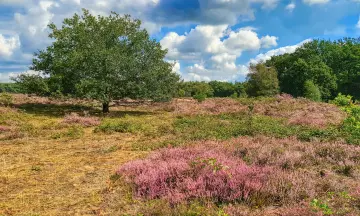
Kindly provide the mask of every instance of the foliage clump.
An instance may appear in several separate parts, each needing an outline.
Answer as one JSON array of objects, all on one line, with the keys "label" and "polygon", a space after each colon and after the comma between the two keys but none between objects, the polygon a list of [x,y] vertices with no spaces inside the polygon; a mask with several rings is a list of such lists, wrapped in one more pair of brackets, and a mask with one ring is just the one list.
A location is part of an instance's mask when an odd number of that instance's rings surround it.
[{"label": "foliage clump", "polygon": [[314,84],[313,81],[309,80],[307,80],[304,85],[304,97],[317,102],[321,101],[321,93],[317,85]]},{"label": "foliage clump", "polygon": [[162,49],[160,43],[155,40],[151,39],[147,31],[141,28],[141,20],[133,19],[128,15],[122,16],[114,12],[107,16],[92,16],[89,11],[84,9],[82,15],[75,14],[73,17],[64,19],[63,24],[59,29],[54,23],[49,25],[50,31],[49,37],[53,40],[52,44],[44,50],[36,52],[31,69],[37,71],[42,71],[44,76],[34,75],[22,75],[14,80],[28,92],[43,95],[59,91],[62,95],[70,95],[74,97],[89,98],[100,101],[103,105],[103,112],[109,112],[109,103],[113,100],[128,97],[135,99],[144,98],[162,101],[170,99],[175,93],[179,76],[172,71],[173,65],[164,60],[167,51]]},{"label": "foliage clump", "polygon": [[276,69],[272,67],[268,67],[264,64],[258,64],[254,65],[250,65],[250,72],[247,77],[247,92],[249,96],[274,96],[279,93],[279,83]]},{"label": "foliage clump", "polygon": [[348,115],[348,116],[344,121],[342,126],[341,131],[347,135],[347,142],[355,144],[360,145],[360,106],[352,103],[352,96],[347,96],[340,94],[331,102],[341,107]]}]

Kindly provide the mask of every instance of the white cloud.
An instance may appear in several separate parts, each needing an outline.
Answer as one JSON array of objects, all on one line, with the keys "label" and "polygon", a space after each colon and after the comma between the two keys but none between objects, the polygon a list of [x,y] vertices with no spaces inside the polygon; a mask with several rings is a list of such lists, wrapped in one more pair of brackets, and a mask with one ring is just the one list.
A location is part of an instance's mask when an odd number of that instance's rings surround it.
[{"label": "white cloud", "polygon": [[53,19],[54,15],[51,11],[52,8],[57,6],[55,2],[49,1],[39,1],[38,4],[30,6],[25,14],[17,13],[14,14],[14,20],[16,24],[15,31],[19,33],[19,36],[21,41],[22,47],[21,46],[22,51],[26,53],[26,52],[30,53],[38,49],[44,48],[49,42],[48,35],[47,26]]},{"label": "white cloud", "polygon": [[303,0],[304,3],[309,5],[320,4],[324,4],[329,2],[331,0]]},{"label": "white cloud", "polygon": [[278,37],[266,35],[267,36],[262,37],[261,40],[261,47],[265,48],[269,48],[275,46],[277,46],[277,43]]},{"label": "white cloud", "polygon": [[261,41],[258,37],[257,33],[249,29],[240,29],[237,31],[231,31],[228,39],[224,40],[224,44],[230,52],[234,53],[238,53],[238,55],[240,55],[242,51],[251,50],[256,50],[260,49],[261,45]]},{"label": "white cloud", "polygon": [[173,62],[174,64],[172,71],[175,73],[177,73],[181,74],[181,66],[179,62]]},{"label": "white cloud", "polygon": [[6,83],[13,82],[12,79],[13,78],[14,78],[20,75],[21,74],[35,75],[39,75],[39,72],[31,70],[27,70],[27,71],[14,72],[0,73],[0,83]]},{"label": "white cloud", "polygon": [[182,75],[184,79],[207,80],[211,79],[224,80],[234,80],[247,73],[247,67],[245,66],[236,64],[237,59],[243,52],[250,51],[257,51],[261,48],[269,48],[277,45],[278,37],[266,35],[260,38],[253,27],[241,28],[237,30],[233,31],[226,25],[219,25],[215,26],[207,25],[198,25],[187,33],[180,35],[174,32],[168,33],[160,42],[163,47],[169,50],[167,57],[170,60],[181,60],[192,64],[182,70]]},{"label": "white cloud", "polygon": [[273,56],[281,55],[287,53],[291,53],[295,52],[296,49],[304,44],[304,43],[312,41],[310,40],[312,39],[307,39],[295,45],[289,46],[279,47],[281,48],[271,50],[265,53],[260,54],[258,55],[253,59],[251,59],[249,63],[256,63],[269,60]]},{"label": "white cloud", "polygon": [[30,0],[0,0],[0,5],[23,5],[30,2]]},{"label": "white cloud", "polygon": [[359,15],[359,19],[356,25],[357,26],[355,27],[360,29],[360,17]]},{"label": "white cloud", "polygon": [[18,36],[5,37],[4,35],[0,34],[0,57],[9,57],[13,55],[14,51],[20,47],[20,41]]},{"label": "white cloud", "polygon": [[285,8],[287,11],[291,13],[291,11],[292,13],[295,8],[296,8],[296,4],[293,2],[291,3],[289,3]]}]

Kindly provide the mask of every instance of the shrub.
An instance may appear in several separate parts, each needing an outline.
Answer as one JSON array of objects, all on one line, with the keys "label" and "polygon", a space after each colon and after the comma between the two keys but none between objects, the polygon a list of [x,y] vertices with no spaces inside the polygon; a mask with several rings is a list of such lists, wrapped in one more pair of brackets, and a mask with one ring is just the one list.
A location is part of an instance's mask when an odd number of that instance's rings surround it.
[{"label": "shrub", "polygon": [[178,91],[178,96],[181,97],[185,97],[186,95],[186,94],[185,90],[181,89]]},{"label": "shrub", "polygon": [[342,95],[340,92],[337,97],[333,100],[330,102],[336,105],[341,107],[348,106],[352,104],[352,96],[349,95],[345,96],[347,95]]},{"label": "shrub", "polygon": [[252,195],[259,191],[264,187],[267,177],[271,171],[268,167],[248,166],[241,159],[223,151],[202,146],[190,148],[178,148],[161,150],[153,154],[147,159],[130,162],[122,166],[117,173],[125,177],[126,182],[133,184],[136,197],[151,199],[162,198],[166,199],[173,203],[177,203],[181,201],[199,198],[208,199],[214,202],[218,203],[249,200]]},{"label": "shrub", "polygon": [[352,103],[352,97],[350,96],[346,96],[339,94],[337,98],[333,101],[333,103],[339,106],[341,106],[343,111],[347,112],[348,116],[344,121],[341,130],[345,135],[348,143],[360,145],[360,106]]},{"label": "shrub", "polygon": [[314,81],[308,80],[304,83],[304,97],[314,101],[321,101],[321,93],[319,87],[312,82]]},{"label": "shrub", "polygon": [[199,94],[196,94],[192,97],[195,99],[199,102],[202,102],[206,100],[206,95],[202,93],[197,93]]},{"label": "shrub", "polygon": [[7,93],[0,93],[0,105],[7,106],[5,107],[12,105],[13,101],[13,99],[12,95],[11,95]]},{"label": "shrub", "polygon": [[133,133],[137,132],[140,128],[140,126],[138,125],[133,124],[129,122],[107,122],[97,127],[94,132],[113,133],[113,132],[126,133]]},{"label": "shrub", "polygon": [[70,124],[77,124],[88,127],[100,125],[101,122],[99,118],[95,117],[92,117],[80,116],[76,113],[72,113],[67,115],[64,117],[63,123]]},{"label": "shrub", "polygon": [[229,96],[234,99],[238,98],[238,93],[235,92],[231,95]]}]

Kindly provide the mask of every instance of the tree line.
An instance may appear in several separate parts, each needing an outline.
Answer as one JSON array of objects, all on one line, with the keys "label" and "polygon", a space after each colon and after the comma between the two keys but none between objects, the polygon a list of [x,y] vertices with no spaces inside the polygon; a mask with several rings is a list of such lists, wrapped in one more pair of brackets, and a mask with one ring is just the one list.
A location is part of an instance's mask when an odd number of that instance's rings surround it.
[{"label": "tree line", "polygon": [[[360,100],[360,38],[346,38],[335,41],[325,40],[313,40],[304,44],[293,53],[274,56],[268,61],[250,65],[246,81],[241,83],[229,84],[214,82],[210,82],[206,88],[204,83],[197,85],[200,87],[192,87],[192,95],[194,95],[194,90],[200,91],[202,88],[205,95],[210,96],[222,97],[237,93],[240,96],[249,96],[253,97],[260,96],[272,96],[281,93],[286,93],[296,97],[303,97],[311,99],[315,101],[328,101],[333,99],[340,93],[347,95],[352,95],[354,99]],[[211,93],[217,91],[216,95]],[[234,90],[240,87],[241,90]],[[230,88],[232,93],[228,93]]]},{"label": "tree line", "polygon": [[315,40],[304,44],[293,53],[273,57],[268,61],[250,65],[246,81],[232,83],[215,81],[207,82],[186,82],[180,81],[180,76],[172,71],[173,65],[164,60],[167,53],[156,40],[151,39],[147,31],[141,27],[141,20],[133,19],[128,15],[122,16],[114,12],[107,16],[92,16],[88,10],[83,9],[83,13],[64,20],[60,28],[53,23],[49,25],[50,32],[49,36],[54,42],[45,49],[38,51],[35,55],[30,69],[38,71],[40,75],[30,75],[22,74],[14,79],[20,91],[45,96],[60,96],[64,95],[74,97],[95,99],[102,103],[104,112],[109,112],[109,104],[112,100],[126,98],[141,99],[145,98],[157,101],[164,101],[169,100],[173,97],[194,97],[200,101],[208,97],[242,97],[271,96],[281,93],[287,93],[297,97],[305,97],[318,101],[322,100],[326,101],[335,97],[338,93],[349,94],[360,99],[360,39],[345,38],[337,41]]}]

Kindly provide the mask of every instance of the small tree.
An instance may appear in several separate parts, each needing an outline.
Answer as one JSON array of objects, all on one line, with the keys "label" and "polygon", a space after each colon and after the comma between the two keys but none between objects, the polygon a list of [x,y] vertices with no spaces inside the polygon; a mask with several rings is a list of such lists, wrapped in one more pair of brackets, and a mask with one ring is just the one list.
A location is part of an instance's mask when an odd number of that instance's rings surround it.
[{"label": "small tree", "polygon": [[279,83],[276,70],[272,67],[267,67],[262,63],[258,63],[260,64],[252,65],[250,67],[250,72],[247,77],[247,92],[249,96],[273,96],[279,93]]},{"label": "small tree", "polygon": [[60,29],[54,24],[49,25],[51,32],[49,37],[54,40],[53,44],[35,55],[31,69],[44,72],[48,78],[48,82],[55,86],[62,94],[95,99],[103,103],[103,112],[109,112],[109,104],[111,100],[127,97],[135,99],[144,98],[158,100],[169,100],[175,93],[179,76],[171,70],[173,65],[163,60],[168,51],[162,49],[160,43],[150,38],[146,30],[141,29],[141,20],[133,19],[128,15],[121,16],[113,11],[109,17],[91,15],[88,10],[83,9],[83,14],[80,16],[76,14],[71,18],[65,19]]},{"label": "small tree", "polygon": [[49,93],[49,89],[48,84],[46,78],[44,78],[39,75],[32,75],[22,74],[12,79],[17,83],[18,83],[22,91],[29,94],[34,94],[42,96],[47,96]]},{"label": "small tree", "polygon": [[314,101],[321,101],[321,93],[318,86],[313,83],[313,81],[309,80],[307,80],[304,84],[304,97]]}]

